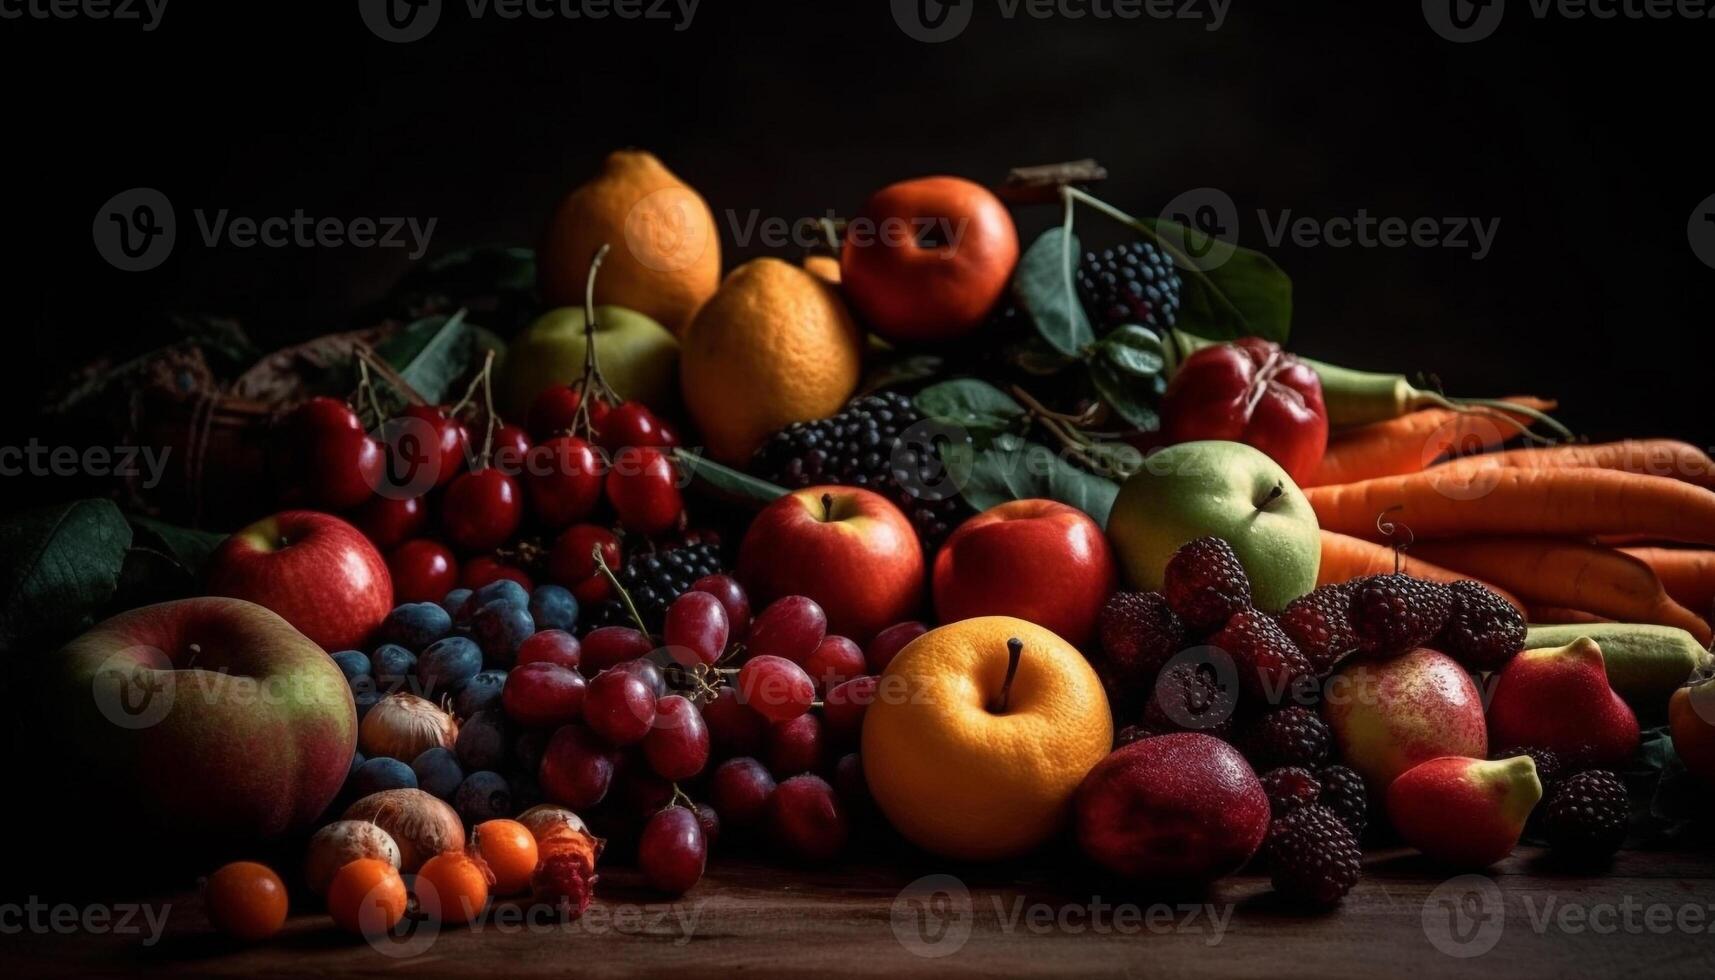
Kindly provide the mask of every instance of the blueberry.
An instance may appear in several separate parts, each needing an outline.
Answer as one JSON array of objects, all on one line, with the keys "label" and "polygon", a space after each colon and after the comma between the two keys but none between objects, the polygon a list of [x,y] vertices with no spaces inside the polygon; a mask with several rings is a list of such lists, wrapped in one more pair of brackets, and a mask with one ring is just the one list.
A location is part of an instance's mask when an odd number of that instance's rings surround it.
[{"label": "blueberry", "polygon": [[411,767],[396,759],[388,758],[373,758],[365,761],[351,774],[350,789],[353,797],[358,799],[383,790],[417,788],[417,777]]},{"label": "blueberry", "polygon": [[350,686],[359,722],[378,701],[382,696],[373,677],[364,675],[350,680]]},{"label": "blueberry", "polygon": [[456,588],[451,591],[442,599],[440,604],[451,616],[456,625],[464,621],[461,617],[464,606],[473,594],[472,590],[465,588]]},{"label": "blueberry", "polygon": [[460,727],[455,744],[455,752],[460,763],[467,770],[500,769],[505,762],[508,739],[504,714],[497,707],[481,711],[467,719]]},{"label": "blueberry", "polygon": [[380,636],[384,641],[398,644],[411,650],[419,651],[452,632],[452,616],[438,604],[429,602],[416,602],[398,606],[389,613],[380,626]]},{"label": "blueberry", "polygon": [[437,700],[438,694],[458,692],[482,667],[483,653],[476,643],[466,637],[451,636],[435,642],[424,651],[417,661],[416,675],[421,688],[420,695],[432,701]]},{"label": "blueberry", "polygon": [[[542,732],[527,732],[518,736],[513,743],[512,759],[518,772],[532,774],[537,773],[550,733]],[[514,777],[513,782],[515,787],[519,784]]]},{"label": "blueberry", "polygon": [[374,677],[379,690],[384,691],[396,691],[405,686],[409,678],[414,674],[417,658],[411,651],[395,644],[384,644],[375,650],[372,657]]},{"label": "blueberry", "polygon": [[332,654],[332,659],[340,668],[348,683],[359,677],[364,677],[371,674],[372,668],[369,656],[359,650],[345,650]]},{"label": "blueberry", "polygon": [[361,751],[355,751],[348,770],[348,780],[366,760]]},{"label": "blueberry", "polygon": [[458,787],[454,801],[455,809],[467,824],[476,824],[488,820],[509,817],[514,813],[511,788],[503,777],[492,771],[479,771],[471,773]]},{"label": "blueberry", "polygon": [[515,661],[518,647],[536,631],[532,617],[522,604],[515,604],[508,600],[493,600],[479,608],[472,621],[472,635],[490,662],[506,666],[510,666]]},{"label": "blueberry", "polygon": [[500,670],[484,670],[473,676],[454,696],[451,703],[453,713],[460,719],[468,718],[487,708],[499,708],[501,695],[508,672]]},{"label": "blueberry", "polygon": [[476,590],[467,600],[461,611],[463,618],[473,619],[477,611],[492,601],[503,600],[511,603],[523,609],[529,606],[529,595],[521,585],[510,579],[499,579]]},{"label": "blueberry", "polygon": [[557,629],[569,631],[576,625],[579,613],[579,604],[570,591],[561,586],[549,584],[538,587],[531,596],[528,609],[534,620],[537,630]]},{"label": "blueberry", "polygon": [[451,799],[465,777],[453,752],[446,748],[437,746],[426,750],[417,756],[411,765],[419,788],[444,800]]}]

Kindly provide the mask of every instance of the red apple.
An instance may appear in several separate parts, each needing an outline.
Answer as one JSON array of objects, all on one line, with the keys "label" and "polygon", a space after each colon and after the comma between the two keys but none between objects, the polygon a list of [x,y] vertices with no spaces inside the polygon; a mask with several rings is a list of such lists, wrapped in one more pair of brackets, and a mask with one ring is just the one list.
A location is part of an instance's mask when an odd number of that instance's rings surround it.
[{"label": "red apple", "polygon": [[1450,657],[1429,648],[1421,648],[1384,661],[1349,662],[1325,682],[1322,710],[1344,763],[1362,777],[1372,793],[1380,799],[1394,780],[1421,763],[1443,756],[1486,758],[1489,745],[1482,698],[1469,673]]},{"label": "red apple", "polygon": [[947,539],[935,560],[933,583],[935,610],[942,624],[987,615],[1012,616],[1042,625],[1075,646],[1085,647],[1091,639],[1101,607],[1116,585],[1116,569],[1112,553],[1102,529],[1087,515],[1073,507],[1046,499],[1022,499],[1001,504],[965,521]]},{"label": "red apple", "polygon": [[107,799],[126,810],[139,806],[154,825],[189,840],[205,837],[252,842],[308,829],[333,800],[345,779],[356,747],[357,721],[352,696],[338,666],[314,643],[273,612],[253,603],[231,598],[200,597],[148,606],[118,614],[70,642],[56,655],[55,672],[64,685],[66,729],[45,744],[71,746],[79,761],[72,770],[85,785],[103,787]]},{"label": "red apple", "polygon": [[211,594],[246,599],[271,609],[326,650],[333,651],[362,647],[393,606],[393,584],[382,556],[362,533],[341,519],[318,511],[285,511],[259,521],[231,535],[210,557],[207,588]]},{"label": "red apple", "polygon": [[737,575],[757,609],[785,595],[802,595],[814,600],[827,614],[829,631],[863,644],[884,627],[912,618],[921,605],[926,568],[920,544],[907,518],[888,500],[870,491],[842,486],[820,486],[802,489],[774,501],[755,518],[740,547]]}]

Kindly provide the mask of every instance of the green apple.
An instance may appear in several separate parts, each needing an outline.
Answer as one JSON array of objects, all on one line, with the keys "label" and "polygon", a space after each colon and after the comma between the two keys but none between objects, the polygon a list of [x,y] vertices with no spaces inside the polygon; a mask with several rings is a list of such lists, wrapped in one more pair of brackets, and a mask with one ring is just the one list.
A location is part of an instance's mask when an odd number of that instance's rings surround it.
[{"label": "green apple", "polygon": [[1255,607],[1272,613],[1315,587],[1320,559],[1320,533],[1316,515],[1299,487],[1273,459],[1247,444],[1222,441],[1196,441],[1171,446],[1148,457],[1140,470],[1126,481],[1115,500],[1106,530],[1133,588],[1159,591],[1168,559],[1186,542],[1206,535],[1222,538],[1233,547],[1251,582]]},{"label": "green apple", "polygon": [[[597,357],[602,374],[622,398],[641,401],[658,411],[676,405],[679,344],[673,334],[652,318],[624,307],[604,305],[595,307]],[[585,321],[582,307],[563,307],[547,311],[510,343],[496,380],[502,413],[521,422],[535,398],[547,387],[569,383],[582,376],[585,363]]]}]

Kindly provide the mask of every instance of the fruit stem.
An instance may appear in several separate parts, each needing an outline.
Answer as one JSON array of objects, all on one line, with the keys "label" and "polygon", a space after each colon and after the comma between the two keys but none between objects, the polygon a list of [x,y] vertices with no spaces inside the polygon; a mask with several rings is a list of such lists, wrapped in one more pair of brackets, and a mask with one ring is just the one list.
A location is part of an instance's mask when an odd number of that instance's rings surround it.
[{"label": "fruit stem", "polygon": [[589,406],[592,394],[611,406],[619,404],[620,398],[605,379],[600,367],[597,353],[594,287],[598,271],[611,246],[604,242],[592,257],[586,280],[584,299],[586,353],[583,373],[578,381],[570,386],[579,393],[579,402],[572,424],[573,432],[593,441],[593,421],[590,415]]},{"label": "fruit stem", "polygon": [[1020,662],[1023,646],[1022,640],[1016,637],[1008,638],[1007,644],[1009,657],[1007,670],[997,705],[993,710],[994,713],[1001,714],[1006,712],[1009,704],[1010,690]]},{"label": "fruit stem", "polygon": [[1277,482],[1263,499],[1256,504],[1257,510],[1262,510],[1270,504],[1284,495],[1284,491],[1283,484]]},{"label": "fruit stem", "polygon": [[619,595],[640,632],[649,637],[651,633],[641,617],[631,597],[602,556],[600,544],[592,547],[591,556],[600,573],[604,575]]},{"label": "fruit stem", "polygon": [[832,521],[832,513],[833,499],[831,493],[824,493],[821,497],[821,502],[824,509],[824,522],[828,522]]},{"label": "fruit stem", "polygon": [[487,468],[491,463],[493,440],[498,421],[493,405],[491,377],[495,354],[491,348],[486,353],[482,370],[479,377],[482,387],[486,417],[486,423],[483,450],[480,459],[483,468]]}]

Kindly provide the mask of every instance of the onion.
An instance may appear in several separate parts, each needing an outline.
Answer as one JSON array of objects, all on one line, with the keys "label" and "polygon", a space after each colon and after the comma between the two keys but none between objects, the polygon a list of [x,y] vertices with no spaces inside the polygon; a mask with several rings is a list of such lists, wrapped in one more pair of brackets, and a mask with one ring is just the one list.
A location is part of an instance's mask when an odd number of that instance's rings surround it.
[{"label": "onion", "polygon": [[541,804],[528,809],[515,818],[539,841],[545,837],[548,830],[557,825],[562,825],[572,830],[588,835],[589,831],[584,821],[573,811],[565,807],[549,804]]},{"label": "onion", "polygon": [[453,748],[458,730],[457,723],[450,714],[423,698],[404,692],[397,692],[389,695],[373,706],[363,719],[360,734],[361,749],[367,757],[389,757],[409,764],[425,750],[436,747]]},{"label": "onion", "polygon": [[388,832],[376,823],[356,820],[340,820],[323,827],[313,835],[308,844],[304,872],[306,882],[316,895],[324,896],[336,872],[347,863],[364,858],[374,858],[388,862],[396,869],[400,867],[401,857],[399,846]]},{"label": "onion", "polygon": [[371,821],[384,830],[396,841],[400,855],[400,869],[408,874],[414,872],[429,858],[446,851],[462,851],[464,847],[464,827],[458,815],[448,804],[426,792],[416,789],[393,789],[372,794],[355,801],[342,816],[342,820]]}]

